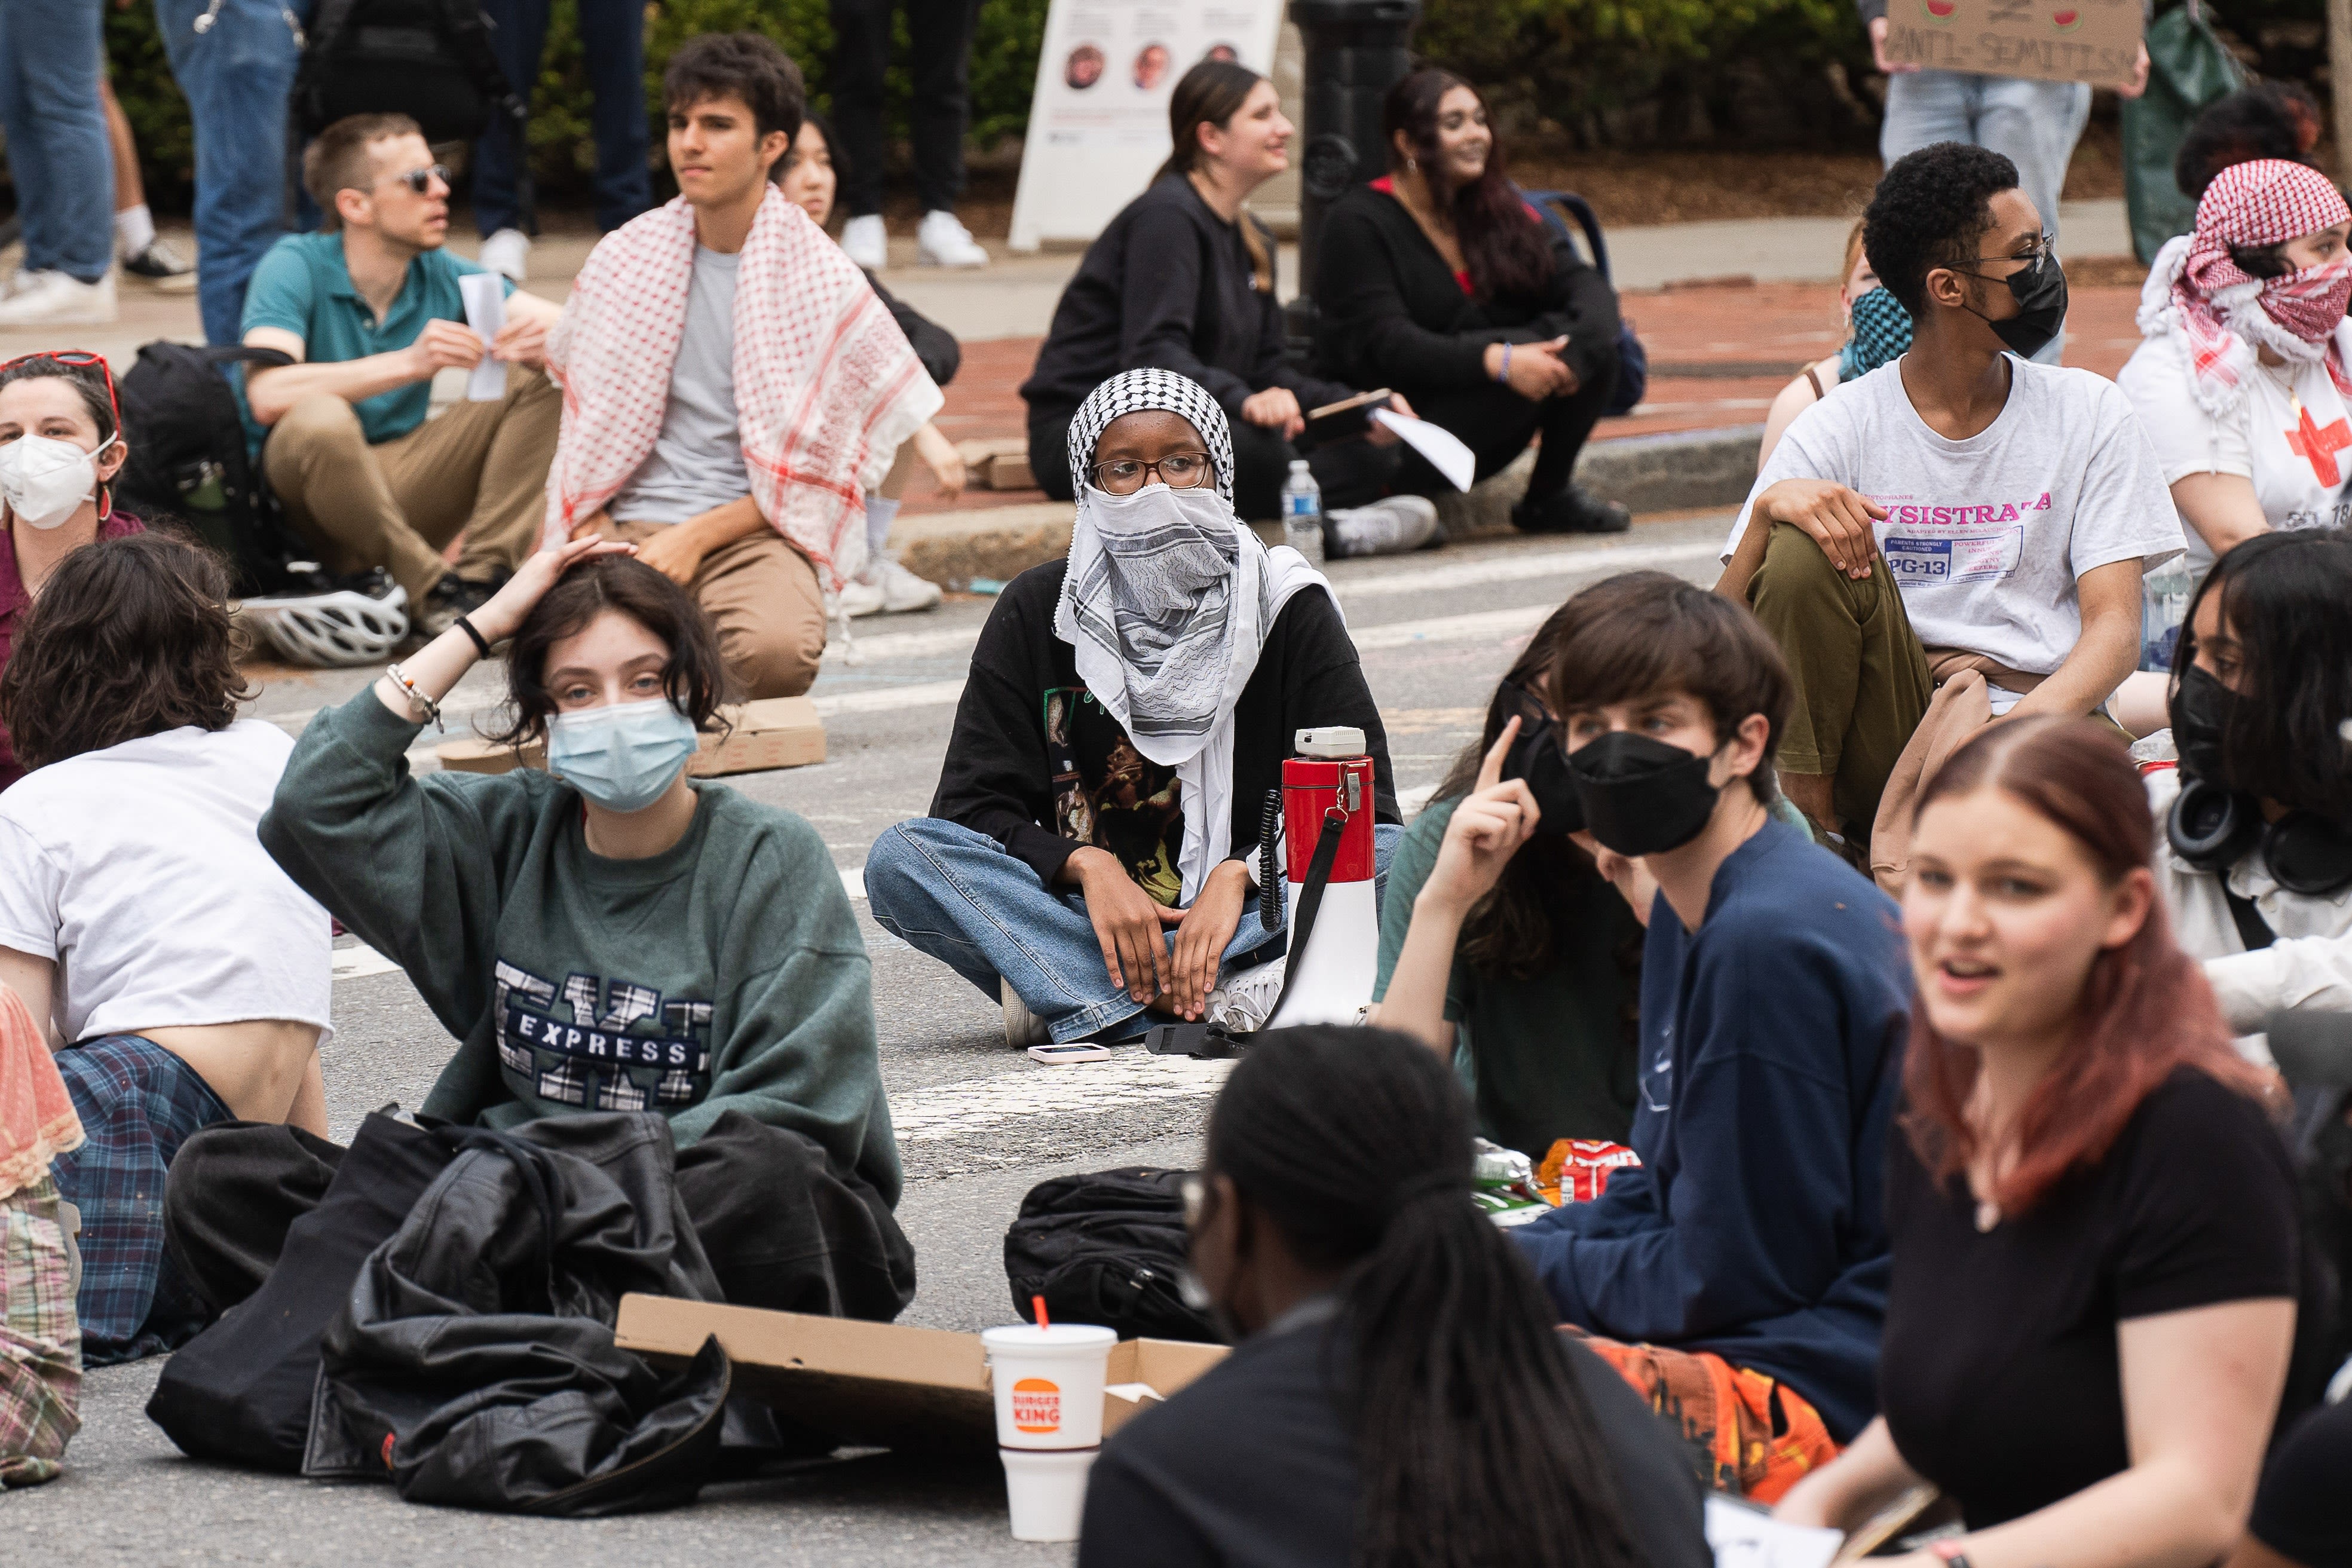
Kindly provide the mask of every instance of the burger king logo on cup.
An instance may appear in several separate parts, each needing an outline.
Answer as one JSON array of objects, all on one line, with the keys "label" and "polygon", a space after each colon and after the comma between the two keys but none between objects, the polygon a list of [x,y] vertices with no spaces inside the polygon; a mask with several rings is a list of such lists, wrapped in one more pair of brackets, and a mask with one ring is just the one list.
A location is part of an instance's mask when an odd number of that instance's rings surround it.
[{"label": "burger king logo on cup", "polygon": [[1045,1435],[1058,1432],[1061,1426],[1061,1390],[1054,1381],[1038,1377],[1030,1377],[1016,1381],[1012,1391],[1013,1417],[1016,1429],[1024,1434]]}]

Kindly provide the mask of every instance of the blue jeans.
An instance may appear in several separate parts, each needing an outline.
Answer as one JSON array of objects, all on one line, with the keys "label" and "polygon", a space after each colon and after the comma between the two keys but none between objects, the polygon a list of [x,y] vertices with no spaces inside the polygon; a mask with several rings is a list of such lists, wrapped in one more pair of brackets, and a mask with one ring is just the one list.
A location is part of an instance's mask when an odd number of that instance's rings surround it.
[{"label": "blue jeans", "polygon": [[103,69],[101,0],[0,0],[0,134],[5,134],[23,232],[23,268],[33,272],[60,270],[87,284],[105,278],[113,264],[113,180],[110,153],[98,89]]},{"label": "blue jeans", "polygon": [[[2092,96],[2089,85],[1928,69],[1890,75],[1881,139],[1882,159],[1887,163],[1937,142],[1954,141],[1978,145],[2009,157],[2018,169],[2021,191],[2032,202],[2046,233],[2054,238],[2059,233],[2059,203],[2068,163],[2087,121]],[[2063,332],[2033,358],[2040,363],[2059,364],[2063,352]]]},{"label": "blue jeans", "polygon": [[[641,0],[578,0],[578,25],[592,97],[592,130],[596,151],[595,217],[600,231],[614,229],[652,206],[643,57],[644,7]],[[478,230],[486,237],[502,228],[522,226],[518,181],[520,150],[514,131],[501,115],[476,143],[472,196]],[[485,0],[484,8],[493,22],[492,47],[509,81],[527,102],[538,79],[551,0]]]},{"label": "blue jeans", "polygon": [[[994,1001],[1006,980],[1059,1043],[1108,1032],[1110,1038],[1132,1037],[1143,1033],[1145,1005],[1112,984],[1081,895],[1041,887],[1034,871],[986,835],[943,819],[918,817],[887,828],[868,852],[864,879],[874,918],[885,930],[954,969]],[[1225,973],[1269,941],[1253,898],[1223,956]],[[1375,825],[1376,900],[1403,827]]]},{"label": "blue jeans", "polygon": [[[193,26],[211,0],[155,0],[156,19],[174,79],[190,108],[195,145],[194,221],[198,251],[198,302],[207,342],[229,345],[240,341],[247,284],[264,256],[289,227],[288,104],[299,55],[291,28],[277,0],[224,0],[210,29],[199,35]],[[311,0],[285,0],[298,16],[309,13]]]}]

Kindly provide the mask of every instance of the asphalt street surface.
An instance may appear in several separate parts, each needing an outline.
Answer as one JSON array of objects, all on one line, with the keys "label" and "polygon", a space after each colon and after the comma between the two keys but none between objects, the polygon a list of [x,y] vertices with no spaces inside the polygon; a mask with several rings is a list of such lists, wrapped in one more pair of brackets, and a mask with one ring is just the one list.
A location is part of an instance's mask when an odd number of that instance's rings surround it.
[{"label": "asphalt street surface", "polygon": [[[898,1214],[917,1247],[920,1289],[902,1321],[968,1331],[1014,1320],[1002,1264],[1002,1237],[1024,1192],[1048,1175],[1130,1163],[1191,1163],[1223,1065],[1149,1057],[1137,1045],[1098,1063],[1046,1067],[1005,1046],[995,1001],[872,924],[858,874],[868,845],[889,824],[927,811],[971,646],[990,605],[978,601],[857,623],[858,661],[831,652],[814,694],[825,716],[829,759],[819,766],[728,779],[732,788],[802,814],[822,832],[850,890],[874,963],[882,1068],[908,1182]],[[538,1521],[405,1506],[386,1488],[251,1475],[186,1460],[142,1414],[160,1362],[92,1372],[65,1476],[48,1486],[0,1497],[0,1537],[10,1561],[87,1563],[363,1563],[599,1565],[1066,1563],[1072,1549],[1011,1541],[1000,1471],[993,1458],[958,1468],[878,1454],[709,1489],[692,1509],[604,1521]],[[1613,539],[1513,539],[1328,569],[1385,721],[1408,818],[1475,730],[1492,688],[1528,633],[1573,590],[1615,571],[1647,566],[1710,583],[1727,516],[1649,521]],[[419,1104],[454,1045],[402,974],[362,948],[339,953],[334,1037],[323,1058],[334,1136],[344,1141],[365,1112],[389,1103]],[[307,713],[362,689],[371,671],[325,672],[271,684],[255,710],[298,731]],[[496,667],[476,670],[461,688],[488,716],[499,679]]]}]

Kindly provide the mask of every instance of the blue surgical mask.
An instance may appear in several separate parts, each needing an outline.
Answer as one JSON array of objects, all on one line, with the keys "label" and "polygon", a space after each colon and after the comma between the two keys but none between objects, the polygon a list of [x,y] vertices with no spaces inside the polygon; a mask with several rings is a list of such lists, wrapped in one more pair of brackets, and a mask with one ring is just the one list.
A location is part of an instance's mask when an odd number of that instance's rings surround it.
[{"label": "blue surgical mask", "polygon": [[568,781],[588,799],[611,811],[626,814],[645,809],[661,797],[698,747],[698,737],[693,722],[665,698],[554,715],[548,724],[548,760],[550,770]]}]

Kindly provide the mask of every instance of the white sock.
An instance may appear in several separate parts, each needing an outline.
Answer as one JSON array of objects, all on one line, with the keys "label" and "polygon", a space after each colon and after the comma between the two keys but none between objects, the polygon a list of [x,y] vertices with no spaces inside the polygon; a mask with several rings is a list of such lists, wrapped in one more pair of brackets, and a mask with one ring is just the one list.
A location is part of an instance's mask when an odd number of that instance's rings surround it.
[{"label": "white sock", "polygon": [[869,553],[878,559],[883,555],[891,525],[900,508],[900,501],[872,495],[866,500],[866,518]]},{"label": "white sock", "polygon": [[156,233],[150,208],[144,203],[118,212],[114,215],[113,223],[122,254],[127,257],[136,257],[146,249],[154,240]]}]

